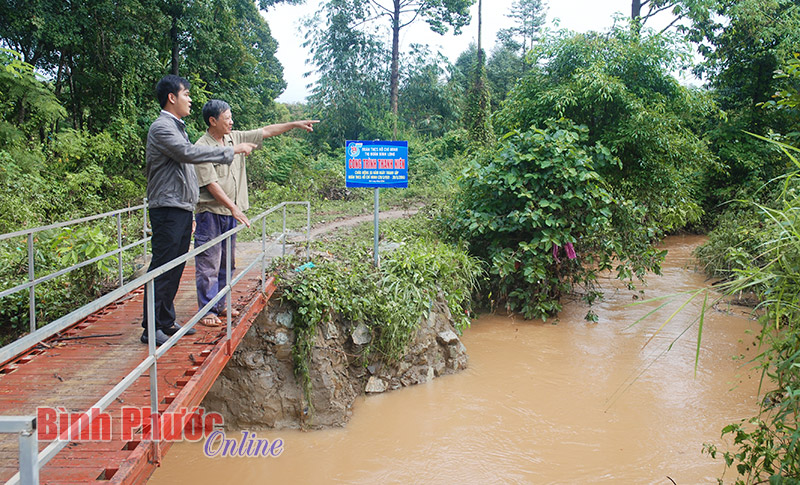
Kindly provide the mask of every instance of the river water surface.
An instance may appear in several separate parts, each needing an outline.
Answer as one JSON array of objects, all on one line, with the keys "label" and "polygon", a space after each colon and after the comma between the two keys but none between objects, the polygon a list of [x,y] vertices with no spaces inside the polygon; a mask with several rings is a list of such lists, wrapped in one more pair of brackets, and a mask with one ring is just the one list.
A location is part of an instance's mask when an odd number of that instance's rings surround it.
[{"label": "river water surface", "polygon": [[[152,484],[194,483],[199,484],[252,483],[301,484],[342,483],[375,484],[483,484],[494,483],[547,484],[551,483],[686,484],[714,483],[724,470],[722,462],[700,453],[705,441],[726,447],[719,434],[724,425],[756,414],[759,375],[745,363],[757,353],[752,343],[758,327],[743,308],[720,305],[706,314],[696,377],[694,373],[698,323],[692,323],[701,305],[692,303],[653,337],[681,300],[630,326],[662,302],[630,306],[639,293],[622,288],[615,280],[603,279],[604,301],[594,306],[600,322],[591,324],[583,319],[588,307],[581,302],[568,302],[556,321],[527,321],[518,317],[486,315],[475,321],[462,337],[470,358],[468,370],[421,385],[356,400],[352,419],[345,428],[310,432],[288,431],[257,431],[259,438],[284,440],[284,452],[277,458],[207,458],[203,452],[203,442],[174,444],[151,480]],[[648,299],[708,286],[701,272],[695,271],[691,250],[702,241],[695,236],[668,238],[663,245],[670,251],[661,276],[649,276],[644,298]],[[226,430],[227,438],[242,438],[238,431]]]}]

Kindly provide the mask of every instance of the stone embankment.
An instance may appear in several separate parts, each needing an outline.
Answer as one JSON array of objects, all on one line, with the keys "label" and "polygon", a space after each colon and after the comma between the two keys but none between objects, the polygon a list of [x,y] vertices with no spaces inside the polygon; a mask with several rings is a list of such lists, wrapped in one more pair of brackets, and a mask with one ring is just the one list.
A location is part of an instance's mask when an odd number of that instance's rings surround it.
[{"label": "stone embankment", "polygon": [[360,356],[373,337],[367,325],[333,320],[317,330],[309,372],[312,385],[310,403],[305,400],[301,382],[295,377],[292,356],[294,315],[289,307],[279,303],[270,304],[258,317],[204,401],[205,410],[222,412],[227,426],[234,429],[275,428],[298,428],[315,429],[345,425],[350,418],[355,398],[364,393],[379,393],[425,382],[442,375],[456,372],[467,367],[466,349],[455,332],[452,317],[446,304],[441,299],[433,303],[428,318],[422,320],[405,356],[398,361],[386,362],[373,356],[366,365]]}]

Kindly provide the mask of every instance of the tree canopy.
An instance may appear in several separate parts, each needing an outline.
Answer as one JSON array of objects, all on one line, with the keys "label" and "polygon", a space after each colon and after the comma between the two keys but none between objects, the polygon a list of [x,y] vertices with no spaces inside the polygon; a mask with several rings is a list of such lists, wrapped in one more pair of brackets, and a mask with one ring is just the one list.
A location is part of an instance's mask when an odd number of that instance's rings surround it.
[{"label": "tree canopy", "polygon": [[[285,87],[280,64],[274,56],[277,46],[264,19],[252,0],[215,0],[207,2],[178,2],[174,0],[95,0],[88,2],[67,2],[52,0],[11,0],[0,4],[0,44],[17,52],[52,84],[53,91],[67,111],[71,126],[76,129],[86,128],[95,132],[101,130],[118,117],[135,117],[156,107],[153,90],[157,80],[169,71],[197,81],[210,95],[233,100],[241,110],[240,119],[248,121],[253,114],[263,118],[273,100]],[[277,0],[262,0],[259,5],[263,8],[281,2]]]},{"label": "tree canopy", "polygon": [[497,115],[497,125],[504,132],[538,126],[550,119],[566,118],[588,127],[590,141],[603,143],[622,162],[619,168],[610,167],[601,173],[628,197],[651,206],[651,215],[665,227],[680,227],[699,218],[701,201],[693,175],[714,164],[714,158],[695,122],[714,114],[716,108],[710,98],[699,91],[681,86],[669,73],[685,59],[686,51],[669,36],[655,35],[641,38],[624,27],[617,27],[607,34],[563,34],[547,39],[534,53],[533,69],[513,90]]}]

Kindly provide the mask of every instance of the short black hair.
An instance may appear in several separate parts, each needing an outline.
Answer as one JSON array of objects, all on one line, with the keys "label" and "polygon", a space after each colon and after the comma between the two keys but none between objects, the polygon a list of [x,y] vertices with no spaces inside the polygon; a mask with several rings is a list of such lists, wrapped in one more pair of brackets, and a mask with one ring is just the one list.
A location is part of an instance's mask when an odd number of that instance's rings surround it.
[{"label": "short black hair", "polygon": [[205,103],[202,109],[202,115],[205,122],[207,126],[210,126],[210,118],[213,117],[216,119],[219,119],[220,115],[226,111],[231,109],[230,105],[226,102],[221,100],[216,99],[212,99]]},{"label": "short black hair", "polygon": [[161,107],[164,108],[168,101],[168,95],[173,94],[178,95],[182,88],[189,90],[191,86],[188,80],[182,77],[171,74],[165,76],[157,83],[156,90],[156,95]]}]

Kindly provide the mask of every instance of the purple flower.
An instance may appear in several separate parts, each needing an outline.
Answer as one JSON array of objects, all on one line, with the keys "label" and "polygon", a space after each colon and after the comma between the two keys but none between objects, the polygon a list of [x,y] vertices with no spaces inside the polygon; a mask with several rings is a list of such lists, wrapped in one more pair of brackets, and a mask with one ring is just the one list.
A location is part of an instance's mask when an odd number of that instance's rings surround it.
[{"label": "purple flower", "polygon": [[574,259],[576,258],[576,254],[572,243],[569,242],[565,244],[565,247],[566,253],[569,259]]}]

